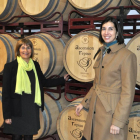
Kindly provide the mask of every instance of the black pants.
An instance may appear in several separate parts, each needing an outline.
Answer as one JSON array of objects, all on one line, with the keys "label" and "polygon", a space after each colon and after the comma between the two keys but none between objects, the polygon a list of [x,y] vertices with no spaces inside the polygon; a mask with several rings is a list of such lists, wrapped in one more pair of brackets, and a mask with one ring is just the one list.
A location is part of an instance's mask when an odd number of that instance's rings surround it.
[{"label": "black pants", "polygon": [[[12,140],[22,140],[22,135],[12,135]],[[33,135],[24,135],[24,140],[33,140]]]}]

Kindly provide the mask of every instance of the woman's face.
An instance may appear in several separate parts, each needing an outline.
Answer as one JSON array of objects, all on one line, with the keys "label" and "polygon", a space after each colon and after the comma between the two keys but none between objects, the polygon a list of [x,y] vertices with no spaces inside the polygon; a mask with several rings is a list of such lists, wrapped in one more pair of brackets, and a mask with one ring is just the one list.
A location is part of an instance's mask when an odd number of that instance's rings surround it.
[{"label": "woman's face", "polygon": [[27,61],[28,63],[31,56],[32,51],[31,47],[26,45],[27,44],[23,44],[20,48],[19,51],[20,55],[24,61],[25,59],[26,63]]},{"label": "woman's face", "polygon": [[114,25],[114,23],[113,23],[109,21],[109,22],[106,23],[102,25],[102,27],[101,34],[103,39],[105,43],[109,43],[116,40],[117,33],[116,29]]}]

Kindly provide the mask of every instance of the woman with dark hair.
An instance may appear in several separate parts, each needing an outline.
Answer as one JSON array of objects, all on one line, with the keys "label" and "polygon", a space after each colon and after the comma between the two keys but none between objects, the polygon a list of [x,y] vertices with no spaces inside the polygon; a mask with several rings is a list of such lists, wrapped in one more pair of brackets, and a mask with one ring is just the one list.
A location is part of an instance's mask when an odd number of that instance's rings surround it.
[{"label": "woman with dark hair", "polygon": [[125,48],[124,39],[118,23],[116,19],[112,17],[108,17],[102,22],[100,32],[100,36],[99,38],[100,42],[104,44],[102,47],[100,47],[95,56],[96,61],[94,65],[95,73],[95,78],[92,86],[90,90],[79,105],[76,108],[76,113],[78,116],[82,108],[84,107],[90,110],[89,111],[86,122],[83,134],[82,140],[127,140],[128,123],[128,119],[134,97],[136,80],[137,70],[137,63],[136,56],[132,52]]},{"label": "woman with dark hair", "polygon": [[67,81],[68,79],[68,74],[64,75],[65,76],[57,79],[46,79],[43,74],[38,63],[38,62],[32,60],[33,54],[34,56],[34,51],[33,46],[31,41],[27,39],[22,39],[17,42],[17,45],[15,51],[16,57],[17,59],[12,62],[5,64],[3,76],[3,85],[2,96],[3,114],[5,122],[4,125],[4,130],[3,132],[7,134],[12,134],[12,140],[22,140],[22,135],[24,135],[24,140],[31,140],[33,139],[33,135],[37,133],[40,128],[39,115],[39,108],[41,108],[43,112],[44,108],[44,94],[43,87],[50,87],[60,85],[64,85],[66,79]]},{"label": "woman with dark hair", "polygon": [[[108,17],[102,22],[101,27],[102,29],[102,25],[108,22],[112,22],[114,25],[114,27],[116,31],[116,36],[115,40],[117,40],[118,44],[123,44],[124,42],[124,38],[120,27],[117,20],[116,19],[111,17]],[[106,43],[102,36],[102,34],[101,34],[103,29],[101,30],[100,31],[99,41],[102,43]]]}]

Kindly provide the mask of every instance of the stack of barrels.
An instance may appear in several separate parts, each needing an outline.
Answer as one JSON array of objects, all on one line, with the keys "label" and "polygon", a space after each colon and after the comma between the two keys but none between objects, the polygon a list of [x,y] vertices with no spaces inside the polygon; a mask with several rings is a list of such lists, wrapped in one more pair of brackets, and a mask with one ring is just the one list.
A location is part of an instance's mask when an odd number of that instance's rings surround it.
[{"label": "stack of barrels", "polygon": [[[108,0],[95,0],[97,1],[87,0],[85,1],[83,0],[42,0],[41,2],[37,0],[1,0],[0,3],[1,7],[0,12],[0,20],[1,22],[5,22],[9,21],[12,17],[20,15],[26,15],[24,14],[30,15],[33,19],[38,20],[44,20],[51,17],[51,15],[55,13],[56,12],[60,12],[63,16],[63,20],[66,21],[68,20],[68,15],[70,12],[71,11],[75,9],[84,14],[85,15],[91,16],[96,15],[102,12],[108,8],[112,7],[123,6],[127,6],[131,5],[131,1],[130,0],[121,0],[117,1],[113,0],[112,1]],[[114,16],[119,15],[120,10],[109,10],[109,11],[102,15],[103,16],[109,16],[107,15]],[[22,18],[24,19],[18,18],[16,18],[11,21],[12,22],[27,22],[32,20],[29,18]],[[56,15],[52,18],[49,20],[55,20],[59,19],[60,15],[58,15],[60,14]],[[73,13],[72,18],[77,17],[77,15]],[[135,4],[139,3],[134,0],[132,0],[132,2]],[[129,11],[125,11],[125,14],[129,13],[127,12]]]},{"label": "stack of barrels", "polygon": [[[62,76],[67,72],[72,77],[78,81],[83,82],[90,82],[94,80],[95,74],[93,68],[93,66],[96,60],[93,59],[95,54],[99,48],[99,47],[103,45],[99,42],[99,32],[95,31],[86,31],[76,35],[71,38],[67,35],[63,34],[62,38],[54,39],[50,34],[42,33],[25,37],[32,41],[34,48],[34,60],[39,62],[41,67],[42,71],[46,78],[56,74]],[[96,15],[111,7],[123,6],[127,6],[131,5],[131,0],[118,0],[120,1],[112,0],[113,1],[107,0],[85,0],[41,0],[41,2],[38,0],[0,0],[0,22],[7,22],[10,20],[10,23],[17,23],[38,21],[53,20],[59,20],[61,15],[57,14],[55,16],[51,17],[55,12],[60,12],[63,16],[63,21],[68,21],[68,15],[71,11],[75,9],[81,13],[85,15],[92,16]],[[82,98],[76,100],[70,103],[64,99],[64,94],[63,92],[60,101],[55,101],[48,95],[50,95],[56,98],[57,94],[48,92],[47,94],[44,94],[45,98],[45,108],[44,112],[40,112],[40,123],[41,127],[37,135],[34,135],[34,139],[42,138],[43,137],[55,133],[57,128],[58,133],[61,140],[80,139],[83,135],[82,131],[83,131],[88,110],[83,109],[79,117],[75,115],[75,106],[81,102]],[[0,34],[0,73],[2,76],[5,63],[12,62],[15,58],[15,54],[14,52],[16,44],[18,40],[14,38],[7,34]],[[133,38],[129,42],[126,47],[130,50],[136,54],[137,58],[138,75],[137,76],[137,84],[140,85],[140,56],[138,55],[140,50],[139,39],[140,33]],[[130,126],[128,131],[135,130],[136,125],[139,121],[139,112],[131,111],[130,122]],[[118,16],[121,11],[113,9],[108,11],[100,16]],[[2,104],[2,88],[0,88],[0,127],[3,127]],[[31,18],[15,18],[11,21],[11,17],[28,14]],[[79,17],[80,16],[73,12],[71,18]],[[132,3],[137,6],[139,6],[139,2],[132,0]],[[58,37],[58,32],[51,32],[52,35]],[[130,11],[126,10],[124,14],[126,15]],[[14,36],[19,36],[19,34],[11,34]],[[136,118],[132,118],[134,112]],[[129,136],[133,140],[135,137],[131,137],[129,132]],[[72,99],[71,95],[69,95]]]},{"label": "stack of barrels", "polygon": [[[77,10],[85,15],[91,16],[99,14],[108,8],[113,7],[123,6],[127,6],[131,5],[131,1],[129,0],[121,0],[117,1],[113,0],[112,1],[108,0],[98,0],[94,1],[90,0],[85,0],[87,1],[82,0],[78,1],[80,0],[69,0],[69,1]],[[117,10],[113,10],[115,9],[107,11],[105,14],[101,15],[103,16],[116,16],[120,14],[119,12],[121,11]],[[129,13],[127,12],[129,11],[125,11],[125,14]]]},{"label": "stack of barrels", "polygon": [[[44,20],[48,18],[53,14],[56,12],[59,12],[63,14],[63,18],[66,22],[68,19],[68,13],[72,10],[74,9],[69,3],[67,0],[42,0],[41,2],[37,0],[2,0],[0,2],[1,9],[0,10],[0,22],[8,22],[12,17],[22,15],[28,14],[29,15],[34,19],[37,20]],[[16,23],[34,21],[30,19],[32,18],[16,18],[9,22],[13,23],[16,22]],[[50,20],[55,20],[59,18],[61,16],[58,14],[53,18]],[[73,14],[73,17],[77,16],[75,15],[77,14]]]}]

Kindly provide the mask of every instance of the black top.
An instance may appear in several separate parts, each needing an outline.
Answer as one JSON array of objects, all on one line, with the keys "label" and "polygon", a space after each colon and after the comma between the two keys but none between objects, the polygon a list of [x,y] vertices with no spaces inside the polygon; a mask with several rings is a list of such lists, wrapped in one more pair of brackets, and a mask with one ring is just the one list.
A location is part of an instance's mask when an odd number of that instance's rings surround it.
[{"label": "black top", "polygon": [[9,124],[11,125],[5,123],[4,126],[4,133],[12,134],[25,135],[30,135],[37,134],[37,133],[40,128],[39,115],[39,107],[35,102],[34,104],[35,94],[35,75],[32,69],[31,71],[27,71],[27,73],[29,77],[31,84],[31,94],[27,94],[23,92],[21,96],[21,108],[22,116],[20,117],[16,117],[12,116],[12,124]]},{"label": "black top", "polygon": [[[17,60],[13,60],[15,61],[5,64],[3,75],[3,84],[2,95],[3,113],[4,119],[8,119],[13,117],[11,116],[22,116],[21,107],[21,95],[17,94],[15,94],[16,77],[17,73],[18,65]],[[55,79],[46,79],[42,72],[38,63],[39,62],[34,61],[35,66],[37,73],[37,77],[38,75],[39,82],[41,93],[41,99],[42,104],[41,106],[43,112],[44,108],[44,92],[43,87],[51,87],[60,85],[64,85],[65,83],[65,81],[63,77]]]}]

